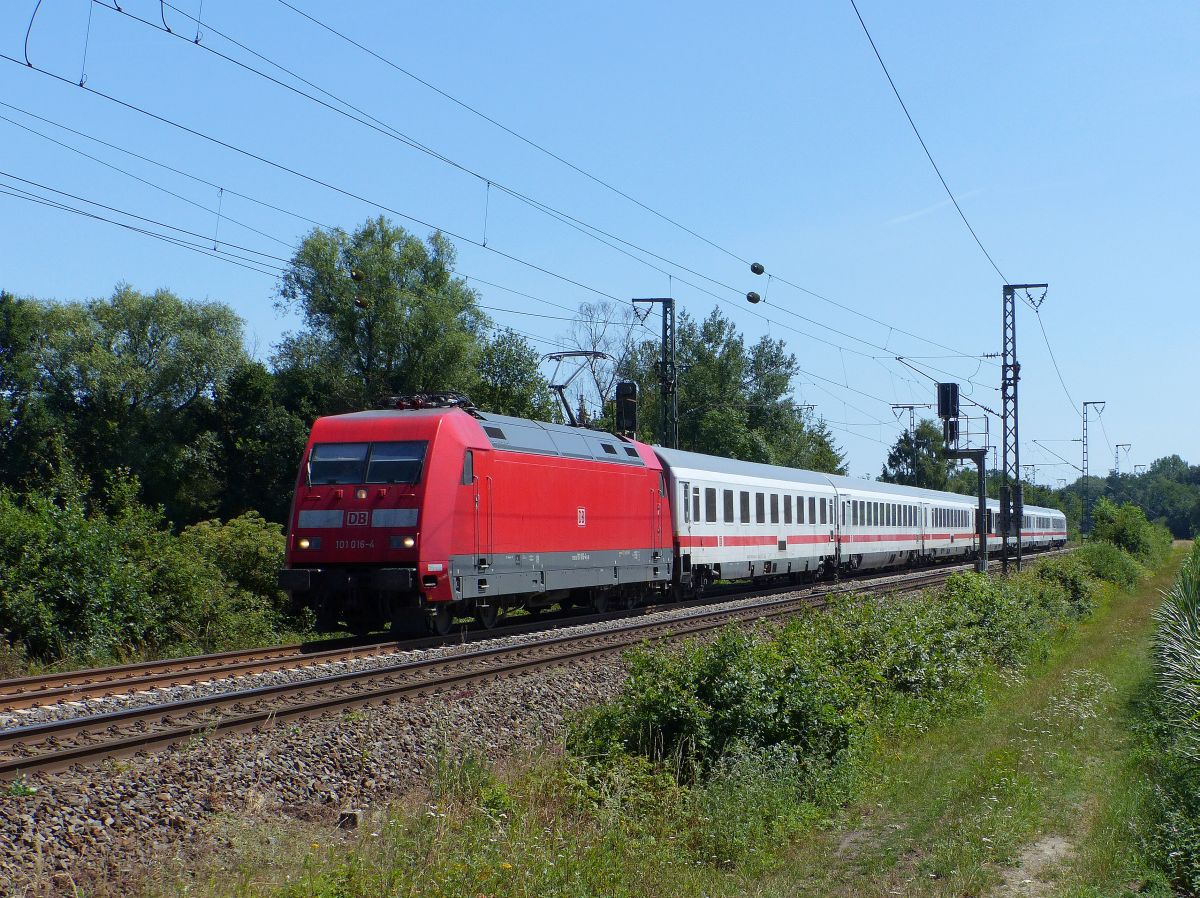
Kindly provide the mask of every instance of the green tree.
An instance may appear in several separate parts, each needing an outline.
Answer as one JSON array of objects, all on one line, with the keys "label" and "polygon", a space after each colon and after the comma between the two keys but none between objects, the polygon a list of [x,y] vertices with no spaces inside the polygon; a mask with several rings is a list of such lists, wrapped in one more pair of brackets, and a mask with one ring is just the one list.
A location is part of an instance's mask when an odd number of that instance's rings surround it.
[{"label": "green tree", "polygon": [[233,518],[253,510],[272,521],[284,522],[288,514],[297,471],[312,420],[318,412],[309,401],[297,401],[299,409],[289,408],[289,400],[297,400],[297,395],[287,395],[285,378],[272,374],[261,362],[247,361],[237,368],[216,393],[209,425],[219,444],[219,465],[223,487],[217,512],[224,518]]},{"label": "green tree", "polygon": [[554,412],[554,400],[547,381],[540,373],[540,358],[525,338],[507,329],[496,334],[494,338],[484,343],[480,352],[475,384],[469,388],[470,397],[477,407],[485,411],[541,420],[549,420]]},{"label": "green tree", "polygon": [[49,461],[44,450],[54,442],[55,421],[45,405],[42,393],[39,389],[38,350],[44,329],[44,308],[40,303],[0,291],[0,482],[15,483]]},{"label": "green tree", "polygon": [[[797,361],[782,342],[763,337],[750,347],[731,320],[715,309],[701,322],[681,312],[677,327],[677,362],[679,370],[679,431],[681,448],[725,457],[844,474],[844,458],[826,425],[800,408],[793,398],[791,385],[799,370]],[[639,424],[642,438],[657,441],[660,417],[659,392],[656,365],[660,356],[659,342],[647,339],[629,350],[621,375],[638,383],[640,399]]]},{"label": "green tree", "polygon": [[[908,431],[899,436],[889,453],[880,477],[882,481],[938,490],[947,489],[954,462],[946,457],[943,436],[940,427],[931,419],[923,419],[917,425],[915,434]],[[977,487],[973,482],[969,492],[974,493]]]},{"label": "green tree", "polygon": [[241,319],[227,306],[216,302],[185,302],[165,289],[147,295],[120,284],[109,299],[66,303],[26,302],[20,307],[5,301],[3,344],[19,361],[5,377],[20,378],[2,391],[15,410],[8,414],[11,464],[23,469],[7,473],[29,478],[55,464],[55,446],[64,446],[78,467],[94,483],[101,483],[115,468],[131,468],[142,482],[146,498],[153,504],[164,504],[172,515],[186,518],[213,509],[222,488],[215,443],[204,427],[215,393],[244,359]]},{"label": "green tree", "polygon": [[475,368],[482,346],[486,318],[478,309],[476,295],[453,271],[456,250],[444,236],[437,232],[425,242],[381,217],[368,221],[355,232],[315,230],[308,235],[294,255],[279,288],[280,307],[287,310],[298,308],[304,317],[304,329],[283,339],[276,358],[277,365],[306,372],[316,370],[333,385],[332,404],[362,408],[388,395],[450,390],[465,391],[476,382]]}]

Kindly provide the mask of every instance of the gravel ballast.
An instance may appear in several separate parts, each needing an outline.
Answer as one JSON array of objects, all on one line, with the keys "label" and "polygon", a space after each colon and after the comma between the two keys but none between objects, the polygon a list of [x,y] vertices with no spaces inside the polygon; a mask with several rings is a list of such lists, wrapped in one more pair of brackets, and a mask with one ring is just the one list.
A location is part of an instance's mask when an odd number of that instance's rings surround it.
[{"label": "gravel ballast", "polygon": [[252,805],[258,812],[335,822],[340,810],[376,807],[413,790],[424,781],[431,763],[444,752],[494,759],[559,738],[568,713],[612,697],[626,677],[622,659],[616,653],[544,671],[485,682],[474,688],[303,721],[256,733],[238,734],[154,755],[107,763],[70,773],[35,778],[0,798],[0,895],[55,895],[102,886],[113,894],[124,894],[151,866],[187,854],[205,823],[220,814],[238,815]]}]

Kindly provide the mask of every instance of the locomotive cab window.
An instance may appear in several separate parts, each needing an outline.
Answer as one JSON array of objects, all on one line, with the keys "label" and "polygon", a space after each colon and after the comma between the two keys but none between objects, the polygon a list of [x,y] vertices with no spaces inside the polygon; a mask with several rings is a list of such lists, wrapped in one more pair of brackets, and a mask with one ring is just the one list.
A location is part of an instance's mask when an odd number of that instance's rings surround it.
[{"label": "locomotive cab window", "polygon": [[399,442],[384,442],[372,444],[366,475],[366,483],[416,483],[419,479],[427,445],[426,441],[401,441]]},{"label": "locomotive cab window", "polygon": [[362,482],[369,443],[331,443],[314,445],[310,454],[308,468],[308,476],[309,484],[346,484]]},{"label": "locomotive cab window", "polygon": [[376,443],[327,443],[314,445],[308,460],[308,485],[374,483],[415,483],[419,480],[427,446],[426,440]]}]

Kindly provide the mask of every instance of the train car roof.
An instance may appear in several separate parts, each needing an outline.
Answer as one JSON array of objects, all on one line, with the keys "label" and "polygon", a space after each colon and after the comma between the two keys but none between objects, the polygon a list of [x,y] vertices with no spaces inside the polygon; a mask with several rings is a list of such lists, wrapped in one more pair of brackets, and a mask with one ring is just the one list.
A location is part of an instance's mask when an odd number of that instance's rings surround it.
[{"label": "train car roof", "polygon": [[[850,477],[842,475],[828,474],[761,463],[742,461],[687,451],[654,446],[654,452],[669,466],[674,468],[700,470],[715,473],[757,477],[809,485],[832,486],[839,489],[867,491],[910,498],[917,497],[933,501],[976,502],[975,496]],[[1059,510],[1026,505],[1026,513],[1063,513]],[[988,498],[987,504],[998,509],[998,500]]]},{"label": "train car roof", "polygon": [[658,468],[658,460],[640,444],[624,440],[604,431],[482,412],[473,412],[487,438],[496,449],[598,461],[640,467]]}]

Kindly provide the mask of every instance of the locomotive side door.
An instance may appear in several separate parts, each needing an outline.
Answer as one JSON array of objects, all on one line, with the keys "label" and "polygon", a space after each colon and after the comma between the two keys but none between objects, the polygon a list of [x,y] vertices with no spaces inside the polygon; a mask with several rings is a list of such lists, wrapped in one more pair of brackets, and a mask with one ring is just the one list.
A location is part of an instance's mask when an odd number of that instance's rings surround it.
[{"label": "locomotive side door", "polygon": [[483,572],[491,568],[491,560],[493,529],[492,476],[488,471],[491,454],[477,450],[473,452],[477,467],[471,479],[472,485],[472,503],[474,555],[476,569]]}]

